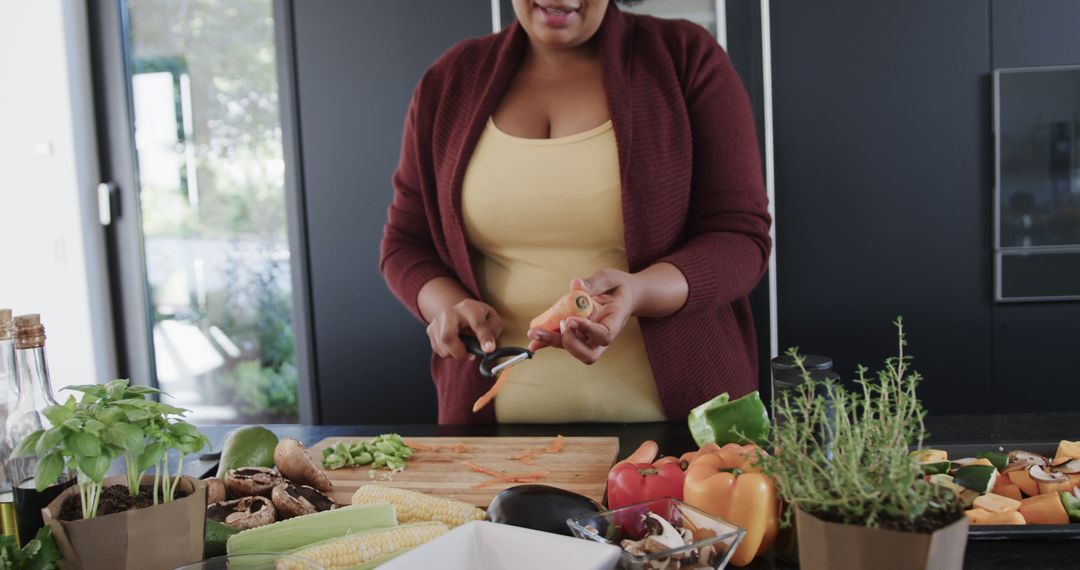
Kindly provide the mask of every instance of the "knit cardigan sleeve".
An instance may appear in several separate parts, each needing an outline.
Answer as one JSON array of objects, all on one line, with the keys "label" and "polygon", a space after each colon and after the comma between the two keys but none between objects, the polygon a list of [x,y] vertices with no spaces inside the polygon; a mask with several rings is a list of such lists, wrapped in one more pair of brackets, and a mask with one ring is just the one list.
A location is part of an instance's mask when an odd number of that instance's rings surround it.
[{"label": "knit cardigan sleeve", "polygon": [[392,177],[394,192],[380,248],[380,271],[394,295],[421,321],[425,321],[418,306],[418,295],[424,284],[437,277],[456,277],[455,272],[440,258],[433,239],[429,220],[438,213],[428,210],[421,187],[424,169],[423,154],[431,148],[421,146],[422,137],[418,133],[418,115],[423,82],[414,93],[405,119],[399,163]]},{"label": "knit cardigan sleeve", "polygon": [[769,230],[771,219],[768,213],[754,120],[746,92],[727,55],[710,36],[706,41],[697,37],[686,43],[686,102],[692,133],[693,157],[692,185],[688,215],[686,240],[681,247],[658,261],[672,263],[684,274],[689,286],[688,299],[678,313],[689,314],[713,310],[749,293],[756,285],[767,267],[771,245]]}]

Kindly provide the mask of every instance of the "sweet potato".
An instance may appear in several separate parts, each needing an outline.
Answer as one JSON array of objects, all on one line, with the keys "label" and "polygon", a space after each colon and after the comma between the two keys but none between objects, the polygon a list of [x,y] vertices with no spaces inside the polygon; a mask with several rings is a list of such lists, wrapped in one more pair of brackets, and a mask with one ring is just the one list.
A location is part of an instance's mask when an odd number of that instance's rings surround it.
[{"label": "sweet potato", "polygon": [[1039,494],[1038,485],[1036,481],[1032,479],[1028,471],[1024,470],[1009,471],[1007,475],[1012,482],[1017,485],[1024,494],[1030,496],[1035,496]]},{"label": "sweet potato", "polygon": [[1028,524],[1069,524],[1069,518],[1059,496],[1055,494],[1048,494],[1031,497],[1023,500],[1018,510]]},{"label": "sweet potato", "polygon": [[982,508],[977,508],[965,511],[965,514],[973,525],[1020,525],[1027,524],[1025,519],[1019,511],[997,512],[992,512]]}]

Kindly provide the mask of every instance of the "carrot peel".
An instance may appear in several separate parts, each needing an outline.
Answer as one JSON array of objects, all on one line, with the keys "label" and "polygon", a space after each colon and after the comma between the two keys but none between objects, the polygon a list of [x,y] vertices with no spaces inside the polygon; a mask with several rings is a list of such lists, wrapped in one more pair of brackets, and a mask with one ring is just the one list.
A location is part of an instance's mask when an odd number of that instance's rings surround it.
[{"label": "carrot peel", "polygon": [[475,413],[484,408],[487,404],[491,402],[505,383],[509,373],[510,369],[508,368],[502,372],[489,390],[475,401],[472,410]]}]

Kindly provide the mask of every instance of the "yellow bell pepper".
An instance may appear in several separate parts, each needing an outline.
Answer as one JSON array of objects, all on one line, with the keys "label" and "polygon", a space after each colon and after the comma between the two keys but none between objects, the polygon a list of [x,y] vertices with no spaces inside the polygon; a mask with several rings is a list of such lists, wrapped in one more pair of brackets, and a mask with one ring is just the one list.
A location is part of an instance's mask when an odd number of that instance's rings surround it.
[{"label": "yellow bell pepper", "polygon": [[772,478],[760,472],[757,462],[758,454],[766,453],[756,446],[729,444],[721,448],[698,454],[691,462],[686,473],[684,488],[684,502],[743,528],[747,532],[730,560],[733,566],[746,566],[756,557],[765,553],[773,546],[779,527],[779,500],[775,484]]}]

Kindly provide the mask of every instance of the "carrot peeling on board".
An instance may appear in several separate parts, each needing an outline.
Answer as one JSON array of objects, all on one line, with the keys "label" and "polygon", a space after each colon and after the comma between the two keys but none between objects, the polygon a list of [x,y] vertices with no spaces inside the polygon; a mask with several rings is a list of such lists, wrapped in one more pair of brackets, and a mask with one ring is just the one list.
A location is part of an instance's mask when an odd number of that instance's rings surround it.
[{"label": "carrot peeling on board", "polygon": [[491,402],[505,383],[511,369],[506,368],[499,376],[491,388],[474,403],[472,410],[475,413],[484,408],[487,404]]},{"label": "carrot peeling on board", "polygon": [[415,451],[436,451],[451,450],[458,453],[466,453],[473,450],[467,445],[462,443],[438,445],[426,444],[419,443],[411,440],[406,439],[403,443]]},{"label": "carrot peeling on board", "polygon": [[561,452],[565,444],[565,437],[560,434],[556,436],[556,437],[552,442],[545,450],[546,453],[552,454]]},{"label": "carrot peeling on board", "polygon": [[493,485],[508,483],[532,483],[547,476],[550,471],[541,471],[543,472],[521,473],[507,473],[489,480],[480,482],[472,485],[472,488],[480,488]]},{"label": "carrot peeling on board", "polygon": [[528,450],[512,457],[510,459],[518,460],[528,465],[533,465],[535,464],[533,460],[535,456],[542,452],[540,450]]},{"label": "carrot peeling on board", "polygon": [[567,318],[575,316],[585,318],[591,315],[595,307],[595,303],[586,291],[574,290],[561,297],[549,308],[530,322],[530,327],[554,333],[558,333],[560,329],[560,323]]},{"label": "carrot peeling on board", "polygon": [[486,474],[495,477],[497,477],[505,473],[493,469],[477,465],[471,462],[467,461],[463,461],[462,463],[473,471]]}]

